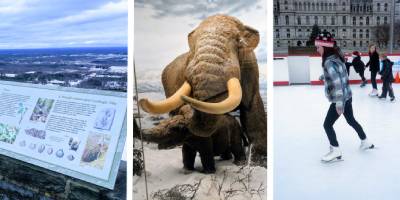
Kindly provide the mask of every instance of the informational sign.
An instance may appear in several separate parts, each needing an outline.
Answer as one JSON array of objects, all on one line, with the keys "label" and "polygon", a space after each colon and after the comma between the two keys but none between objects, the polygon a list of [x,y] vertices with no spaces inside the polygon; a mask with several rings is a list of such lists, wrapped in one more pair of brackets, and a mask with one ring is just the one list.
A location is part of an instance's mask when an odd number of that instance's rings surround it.
[{"label": "informational sign", "polygon": [[126,93],[58,87],[45,87],[36,85],[6,82],[0,82],[0,153],[30,163],[105,187],[113,189],[126,137]]}]

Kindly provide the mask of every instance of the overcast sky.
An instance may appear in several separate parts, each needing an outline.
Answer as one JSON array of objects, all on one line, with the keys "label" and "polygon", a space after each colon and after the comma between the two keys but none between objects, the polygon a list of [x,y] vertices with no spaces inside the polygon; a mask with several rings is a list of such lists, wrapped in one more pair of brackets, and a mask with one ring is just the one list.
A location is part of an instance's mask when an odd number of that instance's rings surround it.
[{"label": "overcast sky", "polygon": [[119,46],[127,46],[127,0],[0,0],[0,49],[19,48],[43,48],[66,47],[78,47]]},{"label": "overcast sky", "polygon": [[261,41],[256,51],[259,62],[266,63],[266,29],[267,25],[266,18],[266,8],[267,0],[183,0],[179,1],[169,0],[154,0],[150,1],[144,0],[135,0],[135,62],[138,70],[149,69],[158,69],[163,68],[176,57],[184,52],[188,51],[187,36],[202,20],[208,16],[218,13],[227,14],[236,17],[245,24],[257,29],[260,33],[261,37]]}]

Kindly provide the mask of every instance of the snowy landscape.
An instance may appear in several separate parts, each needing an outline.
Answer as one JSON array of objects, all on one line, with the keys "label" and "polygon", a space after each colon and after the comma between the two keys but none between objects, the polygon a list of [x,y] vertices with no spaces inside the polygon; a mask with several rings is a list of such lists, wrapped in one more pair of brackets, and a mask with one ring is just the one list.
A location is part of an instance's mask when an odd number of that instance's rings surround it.
[{"label": "snowy landscape", "polygon": [[0,50],[0,80],[23,82],[47,85],[57,85],[61,86],[121,91],[126,92],[127,84],[127,48],[123,47],[119,47],[109,48],[70,48],[48,49],[30,49],[8,50]]},{"label": "snowy landscape", "polygon": [[[376,149],[365,151],[359,151],[360,141],[356,133],[346,122],[345,118],[341,116],[334,126],[343,156],[343,161],[329,164],[321,163],[320,158],[329,151],[329,143],[323,127],[324,119],[330,105],[325,96],[323,86],[302,86],[274,87],[274,179],[274,199],[278,200],[295,199],[314,199],[335,200],[342,199],[365,200],[374,200],[378,199],[391,200],[399,200],[398,193],[400,173],[398,169],[400,168],[398,145],[400,138],[399,130],[397,126],[400,109],[399,102],[391,103],[389,99],[381,100],[375,97],[369,97],[368,93],[372,90],[370,84],[363,88],[356,84],[351,86],[353,94],[353,109],[355,118],[361,125],[370,141],[375,144]],[[393,87],[395,95],[400,94],[400,85],[394,83]],[[380,91],[382,85],[378,83],[378,88]]]}]

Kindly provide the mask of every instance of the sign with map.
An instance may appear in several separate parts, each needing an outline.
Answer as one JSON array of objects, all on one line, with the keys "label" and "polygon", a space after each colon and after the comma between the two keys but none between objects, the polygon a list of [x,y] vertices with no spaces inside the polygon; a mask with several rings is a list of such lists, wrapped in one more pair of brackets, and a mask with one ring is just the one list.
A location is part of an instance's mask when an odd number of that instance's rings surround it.
[{"label": "sign with map", "polygon": [[58,87],[50,87],[20,83],[0,82],[0,153],[32,164],[108,188],[113,189],[126,138],[126,93]]}]

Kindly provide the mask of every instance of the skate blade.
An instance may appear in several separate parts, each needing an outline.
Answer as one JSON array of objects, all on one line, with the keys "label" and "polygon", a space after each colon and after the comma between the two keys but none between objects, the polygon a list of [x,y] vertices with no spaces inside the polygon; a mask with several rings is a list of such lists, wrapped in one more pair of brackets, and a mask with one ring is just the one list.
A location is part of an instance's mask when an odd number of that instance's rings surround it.
[{"label": "skate blade", "polygon": [[322,163],[327,164],[334,163],[342,161],[344,161],[342,158],[342,156],[340,156],[333,159],[334,160],[327,161],[321,160]]},{"label": "skate blade", "polygon": [[366,148],[361,148],[362,151],[365,151],[371,149],[377,149],[377,148],[373,143],[370,147]]}]

